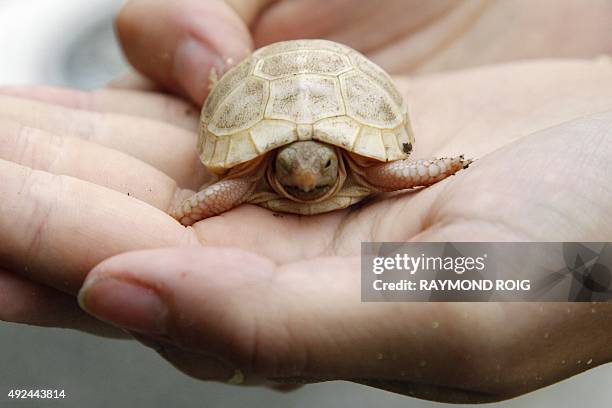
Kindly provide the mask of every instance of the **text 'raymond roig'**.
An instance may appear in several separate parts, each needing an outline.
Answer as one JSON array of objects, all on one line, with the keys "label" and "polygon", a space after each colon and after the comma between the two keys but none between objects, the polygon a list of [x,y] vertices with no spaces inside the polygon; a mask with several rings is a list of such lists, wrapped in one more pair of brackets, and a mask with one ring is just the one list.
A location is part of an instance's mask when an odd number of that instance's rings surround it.
[{"label": "text 'raymond roig'", "polygon": [[[422,254],[416,257],[405,254],[397,254],[392,257],[374,257],[372,263],[372,272],[377,275],[382,275],[388,271],[406,271],[411,277],[418,272],[452,272],[457,275],[462,275],[467,272],[484,272],[486,265],[487,253],[477,257],[454,257],[426,256]],[[530,291],[530,280],[478,279],[432,279],[433,277],[428,277],[417,281],[402,279],[392,282],[387,282],[382,279],[373,280],[373,289],[377,291],[492,291]]]}]

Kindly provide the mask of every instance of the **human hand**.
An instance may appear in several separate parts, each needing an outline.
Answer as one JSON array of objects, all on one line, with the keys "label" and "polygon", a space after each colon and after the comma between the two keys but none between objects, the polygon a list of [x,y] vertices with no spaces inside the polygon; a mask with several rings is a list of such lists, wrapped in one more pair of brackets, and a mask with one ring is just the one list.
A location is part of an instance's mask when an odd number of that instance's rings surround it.
[{"label": "human hand", "polygon": [[210,69],[214,67],[218,75],[248,55],[251,50],[276,41],[303,38],[325,38],[346,44],[362,52],[389,72],[395,74],[419,73],[450,70],[529,58],[568,58],[591,57],[612,52],[610,43],[612,10],[608,1],[555,0],[496,2],[485,0],[456,1],[452,0],[386,0],[383,4],[365,0],[255,0],[178,0],[170,2],[163,0],[129,0],[117,19],[117,31],[127,58],[136,69],[169,89],[187,96],[200,106],[208,91]]},{"label": "human hand", "polygon": [[125,337],[124,333],[98,321],[79,310],[74,297],[88,269],[106,257],[127,250],[189,243],[192,236],[187,231],[174,227],[176,223],[165,214],[177,190],[177,182],[186,187],[204,182],[209,176],[201,166],[194,148],[198,115],[191,105],[171,97],[141,92],[104,90],[89,93],[42,87],[1,87],[0,95],[0,195],[3,199],[0,205],[0,319],[32,324],[74,328],[107,335]]},{"label": "human hand", "polygon": [[[145,333],[164,343],[162,354],[184,371],[201,378],[226,380],[236,367],[246,374],[246,382],[348,379],[427,398],[453,401],[503,398],[537,388],[610,360],[606,346],[611,310],[605,305],[564,305],[504,304],[361,304],[359,297],[358,249],[361,241],[554,240],[610,241],[612,218],[609,163],[611,114],[587,115],[612,109],[611,65],[608,61],[524,63],[407,80],[396,78],[409,103],[417,140],[415,157],[461,153],[480,158],[468,171],[419,192],[401,194],[357,208],[311,217],[274,214],[249,204],[185,229],[165,213],[175,200],[207,179],[194,149],[197,114],[180,101],[161,95],[111,90],[88,94],[40,89],[3,89],[2,94],[19,95],[47,103],[1,96],[0,176],[3,201],[0,207],[0,264],[8,271],[0,276],[0,318],[45,325],[44,300],[38,299],[37,309],[15,310],[33,287],[75,294],[89,270],[109,256],[132,250],[173,246],[196,248],[132,253],[108,260],[93,271],[82,294],[86,307],[97,316],[120,327]],[[149,288],[147,304],[155,306],[154,293],[160,296],[168,314],[159,327],[159,315],[140,312],[137,297],[121,298],[117,280]],[[67,302],[56,314],[75,314]],[[504,375],[495,375],[499,363]]]}]

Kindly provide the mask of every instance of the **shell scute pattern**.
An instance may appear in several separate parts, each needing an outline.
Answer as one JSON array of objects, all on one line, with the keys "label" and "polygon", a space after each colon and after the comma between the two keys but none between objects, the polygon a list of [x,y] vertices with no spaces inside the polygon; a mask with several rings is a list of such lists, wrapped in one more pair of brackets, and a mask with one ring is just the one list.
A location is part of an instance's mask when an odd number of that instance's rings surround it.
[{"label": "shell scute pattern", "polygon": [[268,95],[268,85],[264,80],[254,77],[249,77],[246,81],[242,82],[230,95],[223,100],[215,112],[208,127],[210,131],[217,135],[225,135],[249,128],[263,118],[263,113]]},{"label": "shell scute pattern", "polygon": [[265,114],[266,118],[291,120],[297,123],[313,123],[324,118],[344,114],[344,107],[342,103],[339,83],[336,78],[321,77],[316,75],[304,74],[274,81],[271,83],[270,98]]},{"label": "shell scute pattern", "polygon": [[307,74],[338,75],[353,68],[347,56],[326,50],[311,50],[307,53],[300,51],[293,51],[274,55],[263,58],[257,63],[254,72],[255,75],[271,80],[297,74]]},{"label": "shell scute pattern", "polygon": [[295,124],[287,121],[269,120],[264,120],[253,127],[251,131],[252,140],[253,140],[259,152],[264,153],[273,149],[290,143],[294,141],[298,140]]},{"label": "shell scute pattern", "polygon": [[379,161],[395,160],[407,157],[403,146],[414,142],[407,118],[406,109],[402,99],[387,74],[364,56],[346,46],[325,40],[299,40],[278,43],[259,49],[250,57],[224,75],[212,91],[203,108],[199,148],[203,163],[214,171],[220,172],[296,140],[316,139]]},{"label": "shell scute pattern", "polygon": [[253,59],[247,59],[228,71],[211,91],[204,105],[202,112],[202,119],[205,121],[209,121],[221,101],[226,97],[235,89],[237,85],[248,77],[253,66]]},{"label": "shell scute pattern", "polygon": [[403,106],[403,99],[393,84],[392,80],[387,73],[360,53],[353,51],[350,54],[350,58],[355,67],[360,71],[367,76],[380,87],[392,98],[395,105],[399,107]]},{"label": "shell scute pattern", "polygon": [[231,136],[229,150],[226,158],[225,165],[230,166],[238,164],[242,162],[244,157],[254,157],[258,155],[259,151],[253,140],[249,131],[244,131],[235,135]]},{"label": "shell scute pattern", "polygon": [[349,55],[348,54],[353,50],[351,48],[335,42],[326,40],[317,40],[298,40],[278,42],[259,49],[253,53],[253,57],[258,58],[264,58],[264,57],[289,51],[308,50],[326,50]]},{"label": "shell scute pattern", "polygon": [[367,124],[382,128],[392,128],[398,125],[402,121],[402,116],[389,96],[379,90],[377,86],[358,72],[351,72],[341,77],[345,94],[344,98],[349,116]]},{"label": "shell scute pattern", "polygon": [[364,126],[361,130],[355,143],[353,150],[355,153],[382,160],[386,160],[385,149],[380,130],[372,127]]},{"label": "shell scute pattern", "polygon": [[358,134],[360,129],[359,123],[347,116],[340,116],[338,117],[333,117],[321,120],[316,123],[314,127],[314,139],[324,141],[343,148],[352,151]]}]

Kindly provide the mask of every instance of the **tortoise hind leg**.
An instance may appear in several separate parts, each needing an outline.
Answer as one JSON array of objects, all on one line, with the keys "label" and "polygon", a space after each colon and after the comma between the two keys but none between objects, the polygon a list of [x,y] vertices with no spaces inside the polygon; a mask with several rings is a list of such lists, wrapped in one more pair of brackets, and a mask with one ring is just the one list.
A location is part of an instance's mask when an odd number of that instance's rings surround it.
[{"label": "tortoise hind leg", "polygon": [[451,158],[436,158],[427,160],[421,159],[415,161],[406,159],[382,164],[366,168],[363,176],[368,183],[381,191],[391,191],[431,185],[449,176],[454,174],[460,170],[468,167],[472,160],[466,159],[462,156]]},{"label": "tortoise hind leg", "polygon": [[206,187],[185,201],[171,212],[172,216],[185,226],[189,226],[200,220],[220,214],[240,205],[247,200],[254,190],[256,183],[252,180],[238,178],[234,179],[222,180]]}]

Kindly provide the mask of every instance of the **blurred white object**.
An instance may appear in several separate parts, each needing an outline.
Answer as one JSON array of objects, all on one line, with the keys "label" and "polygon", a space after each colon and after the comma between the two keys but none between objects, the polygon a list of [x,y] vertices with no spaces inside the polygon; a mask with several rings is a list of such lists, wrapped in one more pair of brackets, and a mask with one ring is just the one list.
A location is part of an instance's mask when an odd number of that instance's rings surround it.
[{"label": "blurred white object", "polygon": [[44,84],[67,85],[80,88],[91,88],[103,85],[116,75],[124,70],[126,66],[115,40],[112,25],[112,19],[122,4],[123,0],[0,0],[0,84]]}]

